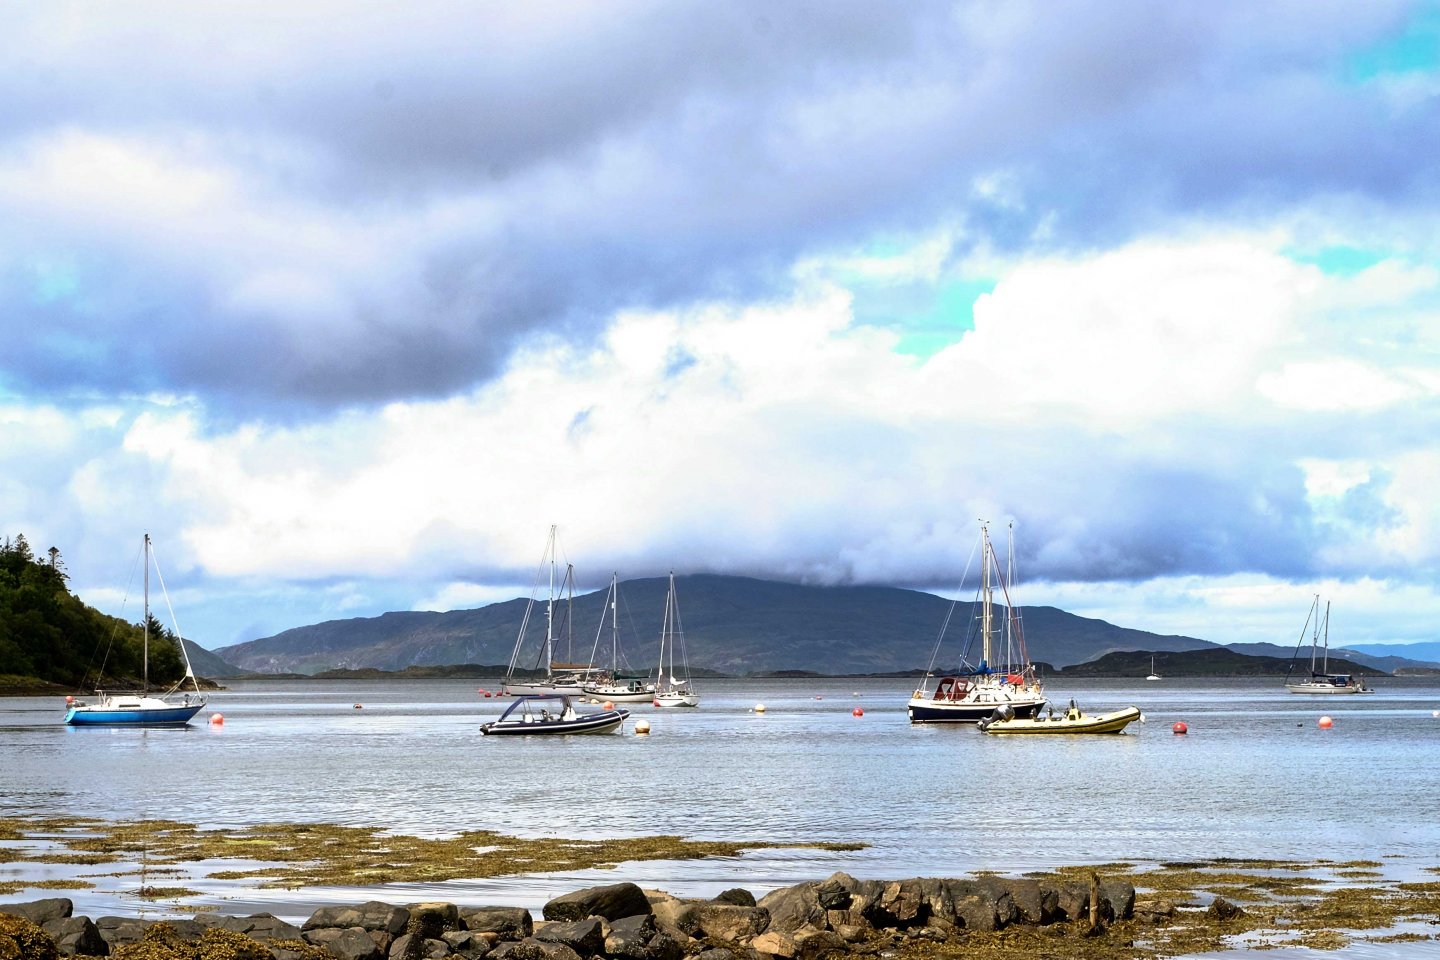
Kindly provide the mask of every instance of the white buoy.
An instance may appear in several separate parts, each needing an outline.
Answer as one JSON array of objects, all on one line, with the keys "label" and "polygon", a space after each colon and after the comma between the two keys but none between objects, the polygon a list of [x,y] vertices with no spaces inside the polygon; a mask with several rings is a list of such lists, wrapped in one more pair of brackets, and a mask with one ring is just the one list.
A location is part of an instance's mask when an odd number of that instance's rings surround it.
[{"label": "white buoy", "polygon": [[650,732],[650,725],[647,719],[642,718],[637,720],[634,726],[634,732],[638,735],[648,735]]},{"label": "white buoy", "polygon": [[766,709],[765,704],[758,704],[752,709],[756,713],[764,713]]}]

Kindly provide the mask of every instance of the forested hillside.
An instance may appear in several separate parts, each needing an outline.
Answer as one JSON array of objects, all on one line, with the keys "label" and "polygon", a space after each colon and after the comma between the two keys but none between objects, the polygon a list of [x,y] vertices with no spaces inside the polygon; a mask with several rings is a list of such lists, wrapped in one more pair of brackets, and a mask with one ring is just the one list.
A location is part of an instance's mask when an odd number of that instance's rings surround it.
[{"label": "forested hillside", "polygon": [[[0,549],[0,677],[37,679],[80,689],[98,682],[102,664],[104,678],[119,685],[137,683],[142,674],[143,628],[92,609],[69,592],[63,560],[57,552],[37,559],[23,535],[5,539]],[[184,675],[184,667],[173,633],[151,617],[149,677],[152,683],[173,683]]]}]

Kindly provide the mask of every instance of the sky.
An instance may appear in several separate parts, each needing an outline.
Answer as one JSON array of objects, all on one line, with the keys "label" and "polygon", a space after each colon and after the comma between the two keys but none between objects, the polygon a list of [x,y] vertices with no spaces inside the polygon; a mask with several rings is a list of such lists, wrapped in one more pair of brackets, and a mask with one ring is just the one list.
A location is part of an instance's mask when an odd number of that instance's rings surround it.
[{"label": "sky", "polygon": [[583,588],[632,577],[712,571],[816,584],[883,584],[954,593],[985,519],[1002,541],[1013,523],[1018,598],[1141,629],[1226,642],[1295,643],[1315,593],[1333,601],[1332,638],[1342,644],[1435,640],[1440,605],[1440,3],[1307,1],[1222,4],[1130,2],[502,2],[109,4],[0,3],[0,534],[59,549],[75,593],[106,612],[133,614],[133,555],[149,531],[182,632],[213,648],[335,618],[472,607],[529,593],[551,523]]}]

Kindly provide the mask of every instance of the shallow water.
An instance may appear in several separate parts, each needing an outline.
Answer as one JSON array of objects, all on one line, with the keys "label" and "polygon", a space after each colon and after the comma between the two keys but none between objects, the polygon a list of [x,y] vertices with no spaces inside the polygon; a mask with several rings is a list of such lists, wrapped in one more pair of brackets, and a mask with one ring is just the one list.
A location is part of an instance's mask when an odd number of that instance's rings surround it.
[{"label": "shallow water", "polygon": [[[584,884],[628,879],[683,895],[707,895],[737,884],[759,892],[842,869],[862,878],[958,875],[981,869],[1018,872],[1067,864],[1212,858],[1386,859],[1388,874],[1440,864],[1440,826],[1433,815],[1440,778],[1440,682],[1381,678],[1372,696],[1321,698],[1288,694],[1274,680],[1054,681],[1047,691],[1060,704],[1073,695],[1092,714],[1134,703],[1148,719],[1122,736],[1005,738],[967,728],[912,727],[905,718],[909,681],[702,681],[699,710],[665,711],[638,704],[623,734],[561,738],[483,738],[477,728],[509,702],[478,696],[499,681],[236,681],[185,730],[66,728],[58,698],[0,700],[0,800],[6,813],[73,814],[107,819],[168,818],[214,827],[293,821],[378,825],[421,835],[484,827],[523,836],[601,837],[673,833],[697,839],[864,842],[862,851],[760,850],[735,859],[627,864],[622,869],[371,890],[262,891],[211,882],[187,883],[230,910],[252,907],[299,919],[321,901],[445,899],[537,907],[549,897]],[[82,913],[131,913],[111,880],[109,889],[67,892]],[[632,733],[639,715],[652,723],[649,737]],[[1316,727],[1322,713],[1334,717],[1333,730]],[[213,712],[224,713],[223,727],[203,722]],[[1188,723],[1188,736],[1171,734],[1176,721]],[[17,875],[17,868],[0,866],[0,880]]]}]

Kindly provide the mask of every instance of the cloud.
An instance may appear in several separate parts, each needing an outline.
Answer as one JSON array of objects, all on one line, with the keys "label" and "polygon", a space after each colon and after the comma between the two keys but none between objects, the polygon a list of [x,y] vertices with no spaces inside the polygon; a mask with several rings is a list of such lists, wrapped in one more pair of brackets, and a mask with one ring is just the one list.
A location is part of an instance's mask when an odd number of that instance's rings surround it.
[{"label": "cloud", "polygon": [[[17,16],[0,48],[18,68],[0,83],[8,118],[0,123],[0,219],[20,227],[0,240],[0,330],[12,345],[3,376],[23,390],[194,393],[237,419],[325,416],[325,410],[462,394],[496,377],[529,337],[554,333],[592,345],[618,310],[682,310],[714,300],[783,297],[793,262],[861,249],[876,233],[956,229],[958,247],[1073,249],[1118,244],[1163,224],[1229,211],[1241,219],[1274,216],[1320,195],[1359,197],[1381,213],[1434,202],[1434,98],[1396,102],[1378,84],[1344,79],[1345,54],[1403,31],[1405,10],[1381,5],[1287,4],[1206,13],[1155,5],[912,4],[901,14],[856,3],[692,7],[651,2],[506,9],[436,1],[386,12],[312,1],[275,18],[232,4],[196,11],[166,3],[114,13],[55,3]],[[56,297],[55,264],[74,280]]]}]

